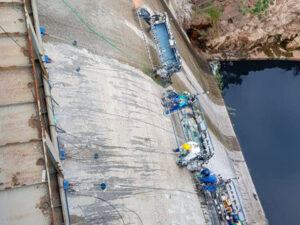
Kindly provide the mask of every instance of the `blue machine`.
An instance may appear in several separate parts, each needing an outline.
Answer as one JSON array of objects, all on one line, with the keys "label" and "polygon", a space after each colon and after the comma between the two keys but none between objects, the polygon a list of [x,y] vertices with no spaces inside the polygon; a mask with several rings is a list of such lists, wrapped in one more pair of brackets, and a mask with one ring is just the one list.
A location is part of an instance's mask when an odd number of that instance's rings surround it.
[{"label": "blue machine", "polygon": [[154,68],[152,69],[151,73],[161,78],[164,84],[168,83],[172,84],[171,77],[175,72],[179,72],[181,69],[181,57],[178,50],[177,46],[168,18],[167,13],[162,13],[156,12],[152,15],[146,8],[140,7],[136,13],[136,17],[139,16],[150,26],[147,30],[151,30],[152,35],[156,46],[156,50],[160,61],[160,67]]}]

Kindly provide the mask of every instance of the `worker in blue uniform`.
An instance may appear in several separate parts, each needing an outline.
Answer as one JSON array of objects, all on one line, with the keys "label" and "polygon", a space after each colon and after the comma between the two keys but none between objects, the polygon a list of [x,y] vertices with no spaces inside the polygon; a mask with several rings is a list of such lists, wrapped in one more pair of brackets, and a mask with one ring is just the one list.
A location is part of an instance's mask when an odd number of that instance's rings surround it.
[{"label": "worker in blue uniform", "polygon": [[243,225],[243,223],[239,218],[237,215],[234,215],[232,216],[233,220],[233,224],[231,225]]},{"label": "worker in blue uniform", "polygon": [[45,29],[45,28],[41,26],[40,28],[40,32],[42,36],[48,35],[48,34]]},{"label": "worker in blue uniform", "polygon": [[238,215],[234,214],[233,216],[232,214],[232,220],[227,220],[228,224],[229,225],[243,225],[243,222],[239,219]]},{"label": "worker in blue uniform", "polygon": [[172,101],[173,105],[170,109],[166,111],[166,114],[169,114],[175,111],[185,107],[187,106],[188,100],[186,96],[182,95],[176,95],[173,99]]},{"label": "worker in blue uniform", "polygon": [[212,193],[213,192],[215,192],[217,187],[219,183],[220,182],[218,177],[214,174],[213,175],[209,169],[203,169],[200,174],[197,174],[197,177],[199,181],[201,184],[206,184],[202,187],[201,191],[204,192],[207,190]]}]

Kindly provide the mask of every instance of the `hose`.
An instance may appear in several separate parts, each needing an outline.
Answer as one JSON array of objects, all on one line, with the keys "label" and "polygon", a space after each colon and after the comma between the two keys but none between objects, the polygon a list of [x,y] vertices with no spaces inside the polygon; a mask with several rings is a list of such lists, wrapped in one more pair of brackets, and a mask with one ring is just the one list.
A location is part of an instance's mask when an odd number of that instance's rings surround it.
[{"label": "hose", "polygon": [[120,48],[106,38],[102,35],[100,34],[96,31],[80,16],[77,11],[68,4],[65,0],[61,0],[72,12],[72,13],[76,15],[85,26],[93,33],[104,41],[111,46],[116,49],[123,54],[129,57],[136,62],[143,66],[144,69],[146,69],[145,63],[141,60],[134,56],[128,52]]}]

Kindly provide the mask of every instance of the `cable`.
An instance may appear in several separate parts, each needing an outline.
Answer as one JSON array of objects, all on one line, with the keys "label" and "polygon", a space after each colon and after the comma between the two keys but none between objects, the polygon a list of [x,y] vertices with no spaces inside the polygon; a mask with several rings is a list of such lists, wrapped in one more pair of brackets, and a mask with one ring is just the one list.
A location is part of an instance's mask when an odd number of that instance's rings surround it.
[{"label": "cable", "polygon": [[[90,159],[90,157],[84,158],[85,157],[76,158],[76,156],[80,155],[81,151],[89,148],[90,150],[91,148],[92,147],[88,147],[87,144],[82,143],[79,139],[79,137],[67,132],[64,133],[65,135],[69,135],[73,137],[78,141],[78,145],[75,143],[67,139],[67,137],[61,136],[58,137],[68,144],[69,144],[75,149],[80,150],[80,151],[69,156],[73,159],[80,160],[85,160]],[[177,154],[172,152],[156,151],[147,151],[139,150],[141,151],[149,153],[157,154],[170,155],[177,155]],[[100,147],[107,147],[106,145],[102,145],[89,139],[87,139],[87,143]],[[126,150],[129,148],[122,146],[115,146],[115,148],[121,148]],[[153,148],[150,150],[155,150],[155,148]],[[96,149],[95,147],[94,151]]]},{"label": "cable", "polygon": [[140,221],[142,225],[143,225],[143,222],[141,218],[138,214],[139,213],[137,213],[133,210],[130,209],[125,206],[121,206],[124,208],[125,208],[136,215]]},{"label": "cable", "polygon": [[120,48],[111,41],[107,39],[107,38],[100,34],[96,31],[80,16],[75,9],[70,6],[65,0],[61,0],[72,12],[72,13],[76,15],[83,24],[93,33],[111,46],[116,49],[123,54],[127,56],[136,62],[143,66],[144,73],[145,73],[150,77],[158,84],[161,86],[165,86],[162,84],[163,82],[153,78],[151,74],[149,73],[148,69],[143,61],[138,58],[134,56],[128,52]]},{"label": "cable", "polygon": [[[117,210],[115,206],[111,204],[106,200],[100,197],[94,196],[89,195],[79,194],[76,193],[75,195],[88,197],[92,197],[102,201],[106,203],[107,204],[116,211],[122,221],[123,225],[126,225],[122,216],[118,210]],[[73,194],[76,192],[70,192],[68,193],[73,193]]]},{"label": "cable", "polygon": [[119,185],[120,187],[127,188],[133,188],[139,190],[149,190],[153,192],[158,191],[173,192],[177,192],[193,195],[198,195],[197,192],[190,191],[179,189],[173,188],[175,189],[163,188],[156,187],[142,186],[137,186],[123,185]]},{"label": "cable", "polygon": [[144,40],[146,48],[146,52],[147,51],[151,66],[151,69],[153,69],[153,62],[150,51],[146,37],[144,31],[139,13],[138,11],[137,14],[138,20],[140,27],[140,29],[142,33],[142,36]]},{"label": "cable", "polygon": [[23,48],[23,46],[22,46],[18,43],[17,42],[13,37],[8,34],[8,32],[6,32],[6,31],[0,24],[0,27],[3,31],[10,39],[14,41],[14,43],[20,47],[21,48]]},{"label": "cable", "polygon": [[87,28],[97,36],[110,45],[114,48],[116,49],[123,54],[129,57],[144,67],[145,70],[146,68],[145,63],[139,59],[132,55],[126,51],[120,48],[103,36],[96,31],[78,14],[76,10],[71,7],[65,0],[60,0],[80,19],[80,20]]}]

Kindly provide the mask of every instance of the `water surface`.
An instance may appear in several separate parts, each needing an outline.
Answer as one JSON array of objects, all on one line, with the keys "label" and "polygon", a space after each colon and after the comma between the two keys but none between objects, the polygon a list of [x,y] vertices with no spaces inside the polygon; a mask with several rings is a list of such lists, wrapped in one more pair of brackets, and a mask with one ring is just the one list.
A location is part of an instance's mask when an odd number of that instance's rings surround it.
[{"label": "water surface", "polygon": [[222,64],[221,72],[224,76],[224,87],[223,94],[226,104],[234,109],[231,114],[231,118],[249,168],[267,217],[271,225],[300,224],[300,130],[300,62],[268,61],[242,61],[231,64],[227,63]]}]

